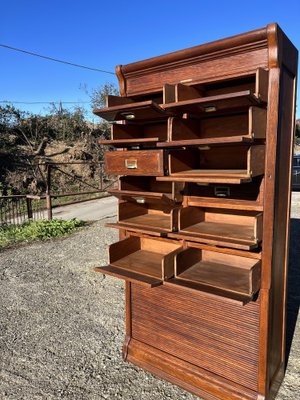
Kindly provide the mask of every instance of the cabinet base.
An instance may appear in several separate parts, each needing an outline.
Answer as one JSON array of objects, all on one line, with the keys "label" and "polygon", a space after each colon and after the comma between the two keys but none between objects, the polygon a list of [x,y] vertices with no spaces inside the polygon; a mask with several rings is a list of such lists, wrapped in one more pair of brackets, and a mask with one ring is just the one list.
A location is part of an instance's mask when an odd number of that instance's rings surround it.
[{"label": "cabinet base", "polygon": [[160,378],[164,379],[206,400],[269,400],[274,399],[283,377],[283,372],[281,368],[274,380],[269,395],[265,396],[247,388],[236,384],[189,363],[132,338],[127,337],[123,347],[123,354],[124,360],[128,361],[146,370]]}]

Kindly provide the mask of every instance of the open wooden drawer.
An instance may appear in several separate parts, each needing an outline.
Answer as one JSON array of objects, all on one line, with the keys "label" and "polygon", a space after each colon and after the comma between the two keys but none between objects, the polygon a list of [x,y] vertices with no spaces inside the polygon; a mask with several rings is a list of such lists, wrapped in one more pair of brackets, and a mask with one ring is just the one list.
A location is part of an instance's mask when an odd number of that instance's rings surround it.
[{"label": "open wooden drawer", "polygon": [[102,273],[110,275],[129,281],[146,285],[151,287],[161,285],[164,280],[174,276],[174,258],[176,254],[182,250],[181,243],[164,239],[160,239],[132,236],[109,246],[109,266],[95,268],[95,270]]},{"label": "open wooden drawer", "polygon": [[207,246],[194,248],[189,246],[187,249],[176,255],[175,262],[175,277],[169,282],[172,283],[224,297],[244,303],[249,302],[260,289],[261,261],[255,258],[247,257],[247,253],[242,256],[233,254],[223,253],[219,248],[216,252],[212,247],[211,251]]},{"label": "open wooden drawer", "polygon": [[114,189],[107,191],[121,200],[131,201],[140,204],[151,203],[155,203],[169,205],[173,205],[177,202],[181,202],[184,184],[183,183],[167,182],[160,182],[155,179],[155,177],[146,177],[124,176],[119,178],[119,189]]},{"label": "open wooden drawer", "polygon": [[266,135],[266,109],[257,107],[249,107],[246,111],[230,114],[214,116],[205,116],[202,118],[186,118],[170,117],[168,121],[168,142],[159,143],[160,146],[184,146],[207,145],[233,143],[247,143],[252,142],[256,139],[264,139]]},{"label": "open wooden drawer", "polygon": [[133,146],[146,147],[156,145],[157,142],[163,142],[167,140],[168,127],[167,120],[150,123],[137,123],[117,124],[113,124],[111,128],[111,140],[99,140],[100,144],[108,145],[112,145],[116,147],[124,147],[128,148]]},{"label": "open wooden drawer", "polygon": [[156,236],[166,236],[168,232],[176,231],[178,228],[178,209],[173,206],[160,202],[148,200],[149,201],[142,204],[126,201],[119,203],[118,223],[110,223],[105,226],[126,230],[150,234]]},{"label": "open wooden drawer", "polygon": [[196,242],[205,243],[239,249],[248,250],[257,248],[262,239],[262,213],[254,211],[224,210],[215,208],[193,207],[188,207],[190,206],[179,209],[179,233],[171,233],[167,236],[171,237],[188,240]]},{"label": "open wooden drawer", "polygon": [[109,121],[117,121],[121,120],[134,121],[151,121],[159,119],[164,119],[168,117],[168,115],[173,115],[165,110],[153,100],[148,100],[136,101],[133,99],[127,97],[113,96],[109,95],[106,99],[106,108],[94,109],[93,112],[100,117]]},{"label": "open wooden drawer", "polygon": [[182,115],[187,113],[193,115],[212,113],[218,114],[232,110],[244,108],[253,105],[265,105],[268,97],[268,71],[259,68],[254,76],[239,80],[241,84],[232,87],[232,91],[228,91],[231,85],[229,81],[219,84],[214,88],[207,84],[203,85],[190,86],[179,83],[175,85],[166,85],[165,92],[167,92],[165,104],[160,105],[168,112],[178,115]]},{"label": "open wooden drawer", "polygon": [[191,148],[184,150],[170,150],[168,156],[169,172],[169,176],[163,177],[159,177],[158,180],[167,181],[201,182],[214,183],[229,183],[238,184],[251,181],[253,177],[264,174],[265,145],[254,145],[250,146],[244,145],[228,145],[226,146],[205,146],[197,148]]},{"label": "open wooden drawer", "polygon": [[164,150],[133,150],[131,151],[113,151],[105,153],[105,165],[106,173],[110,175],[128,175],[151,176],[164,176]]},{"label": "open wooden drawer", "polygon": [[261,176],[253,178],[252,182],[239,184],[241,185],[227,184],[188,183],[185,192],[185,200],[187,206],[214,207],[231,209],[248,210],[263,211],[263,195],[264,179]]}]

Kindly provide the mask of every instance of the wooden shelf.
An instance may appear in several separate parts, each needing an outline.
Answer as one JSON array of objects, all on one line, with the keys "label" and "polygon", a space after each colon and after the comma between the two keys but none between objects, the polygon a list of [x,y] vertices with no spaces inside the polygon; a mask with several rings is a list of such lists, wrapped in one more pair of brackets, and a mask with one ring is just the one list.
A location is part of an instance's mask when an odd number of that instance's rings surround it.
[{"label": "wooden shelf", "polygon": [[251,300],[260,287],[260,261],[250,258],[226,253],[216,252],[210,250],[191,247],[176,255],[175,268],[175,279],[187,282],[197,285],[201,285],[202,290],[207,290],[212,293],[216,290],[216,294],[222,294],[226,292],[229,296],[232,294],[238,294]]},{"label": "wooden shelf", "polygon": [[220,300],[231,303],[236,304],[243,306],[253,299],[249,296],[233,292],[228,292],[224,290],[218,288],[210,287],[206,285],[185,280],[176,278],[172,278],[162,283],[166,286],[174,287],[174,286],[186,291],[187,296],[192,296],[194,292],[199,292],[203,295],[207,296],[209,298]]},{"label": "wooden shelf", "polygon": [[191,86],[187,86],[180,83],[175,85],[168,85],[166,89],[167,95],[165,95],[165,104],[160,105],[167,111],[180,116],[186,113],[197,116],[211,114],[217,115],[224,112],[229,112],[233,110],[240,110],[248,107],[266,105],[268,96],[268,71],[261,68],[258,68],[255,75],[255,80],[254,87],[251,83],[248,90],[234,91],[230,93],[222,91],[217,94],[206,94],[206,85],[199,88]]},{"label": "wooden shelf", "polygon": [[203,177],[195,176],[197,177],[190,176],[188,175],[183,177],[174,175],[169,175],[171,176],[165,176],[157,177],[158,182],[159,181],[170,182],[184,182],[205,183],[213,183],[234,184],[239,184],[244,183],[251,182],[251,177],[239,178],[227,176],[228,177]]},{"label": "wooden shelf", "polygon": [[214,113],[215,112],[219,112],[227,110],[230,111],[234,109],[240,109],[244,107],[248,107],[253,105],[257,105],[264,104],[249,90],[246,90],[234,93],[229,93],[213,96],[198,98],[177,102],[170,103],[161,105],[165,110],[169,112],[174,114],[181,115],[186,113],[199,115],[200,114],[207,114],[208,110],[215,109]]},{"label": "wooden shelf", "polygon": [[237,147],[233,145],[228,146],[208,147],[195,149],[179,150],[170,150],[168,159],[169,167],[169,176],[158,179],[164,181],[172,180],[175,181],[194,182],[229,183],[237,184],[251,181],[253,177],[264,174],[265,145],[245,146]]},{"label": "wooden shelf", "polygon": [[257,202],[253,201],[241,200],[224,199],[213,198],[205,197],[207,198],[192,196],[187,196],[187,205],[191,206],[208,207],[214,207],[222,209],[232,209],[250,211],[263,211],[263,207],[262,203]]},{"label": "wooden shelf", "polygon": [[134,234],[148,235],[156,237],[167,237],[167,233],[162,231],[158,228],[147,227],[143,226],[127,225],[123,223],[107,223],[106,222],[105,227],[116,229],[120,231],[129,232],[133,235]]},{"label": "wooden shelf", "polygon": [[162,284],[163,282],[157,278],[153,278],[129,271],[122,269],[109,265],[108,266],[98,267],[97,266],[94,270],[97,272],[99,272],[105,275],[109,275],[118,278],[123,279],[130,282],[134,283],[138,283],[144,285],[148,287],[156,287]]},{"label": "wooden shelf", "polygon": [[121,200],[130,201],[141,204],[161,203],[170,206],[182,201],[182,195],[183,185],[170,182],[159,182],[153,177],[145,177],[143,178],[131,176],[120,177],[119,184],[119,189],[114,189],[107,191],[111,194]]},{"label": "wooden shelf", "polygon": [[156,143],[160,140],[157,136],[152,138],[143,138],[127,139],[123,139],[99,140],[98,143],[104,145],[110,145],[116,147],[121,147],[140,146],[144,144],[151,144]]},{"label": "wooden shelf", "polygon": [[149,123],[146,122],[142,123],[133,123],[120,124],[118,123],[111,126],[111,140],[100,140],[99,143],[105,145],[111,145],[115,147],[131,147],[135,146],[144,147],[149,147],[154,145],[158,142],[162,142],[167,140],[168,128],[167,120],[165,121],[161,121]]},{"label": "wooden shelf", "polygon": [[189,183],[185,193],[185,197],[186,205],[190,206],[209,207],[244,210],[263,211],[263,194],[264,180],[260,177],[256,177],[252,182],[238,185],[228,184],[224,185],[212,184],[203,185],[201,184]]},{"label": "wooden shelf", "polygon": [[110,263],[109,267],[99,267],[97,270],[106,274],[118,277],[127,281],[138,282],[151,287],[159,285],[164,280],[174,275],[174,258],[177,253],[182,250],[181,244],[166,240],[133,236],[112,244],[109,248],[109,255]]},{"label": "wooden shelf", "polygon": [[255,249],[260,243],[262,236],[262,214],[254,211],[222,210],[212,208],[186,207],[179,210],[179,233],[170,233],[168,237],[178,238],[203,243],[208,243],[221,246],[230,247],[238,249],[248,250]]},{"label": "wooden shelf", "polygon": [[[98,109],[94,109],[93,113],[104,119],[111,122],[114,121],[126,120],[143,121],[151,121],[159,119],[165,119],[172,114],[151,100],[137,102],[133,102],[132,100],[126,104],[120,104],[104,108]],[[119,98],[121,99],[125,101],[125,98]]]},{"label": "wooden shelf", "polygon": [[201,139],[185,139],[173,141],[165,142],[161,142],[157,143],[157,146],[162,147],[178,147],[195,146],[214,145],[237,144],[245,144],[254,142],[253,137],[251,137],[246,134],[237,136],[234,136],[205,138]]},{"label": "wooden shelf", "polygon": [[257,139],[264,140],[266,135],[266,110],[258,107],[249,107],[247,111],[232,114],[197,118],[185,118],[171,117],[168,121],[168,141],[157,143],[160,147],[175,147],[212,145],[236,144],[251,143]]},{"label": "wooden shelf", "polygon": [[119,203],[119,208],[118,223],[124,226],[134,228],[145,229],[149,232],[149,228],[162,233],[172,232],[177,230],[178,218],[177,219],[178,212],[178,208],[162,203],[151,203],[140,204],[132,202],[125,202],[127,201]]}]

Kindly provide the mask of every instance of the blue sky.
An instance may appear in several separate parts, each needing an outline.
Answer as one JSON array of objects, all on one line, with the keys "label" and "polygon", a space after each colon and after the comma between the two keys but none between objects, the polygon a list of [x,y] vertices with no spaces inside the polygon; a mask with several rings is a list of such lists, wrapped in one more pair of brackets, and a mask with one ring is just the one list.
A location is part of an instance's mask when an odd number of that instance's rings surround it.
[{"label": "blue sky", "polygon": [[[68,61],[114,72],[116,64],[124,64],[193,46],[262,27],[272,22],[277,22],[296,46],[300,48],[300,0],[280,1],[200,1],[168,1],[121,1],[117,0],[108,2],[89,0],[53,0],[49,1],[33,0],[11,0],[1,2],[0,43]],[[9,50],[0,47],[0,100],[23,101],[61,101],[88,102],[88,97],[80,87],[84,83],[91,89],[107,82],[117,83],[117,79],[111,75],[85,70],[48,61]],[[42,112],[48,105],[16,105],[22,109],[35,112]],[[300,117],[300,104],[297,109],[297,117]],[[298,88],[298,104],[300,100],[300,94]],[[89,110],[89,104],[82,104]]]}]

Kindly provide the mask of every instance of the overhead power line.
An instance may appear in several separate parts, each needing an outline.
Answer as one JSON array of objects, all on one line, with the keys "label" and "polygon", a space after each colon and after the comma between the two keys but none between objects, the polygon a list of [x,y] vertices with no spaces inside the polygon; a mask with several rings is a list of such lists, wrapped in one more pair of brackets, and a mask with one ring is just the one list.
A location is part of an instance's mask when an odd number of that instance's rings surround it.
[{"label": "overhead power line", "polygon": [[104,70],[96,68],[86,66],[79,64],[74,63],[63,60],[58,59],[28,51],[3,44],[0,43],[0,47],[23,53],[52,61],[77,67],[98,72],[105,73],[113,75],[115,75],[114,72]]},{"label": "overhead power line", "polygon": [[41,104],[90,104],[90,102],[86,101],[75,101],[77,102],[71,101],[32,101],[34,102],[26,101],[14,101],[2,100],[1,99],[0,104],[24,104],[28,105]]}]

